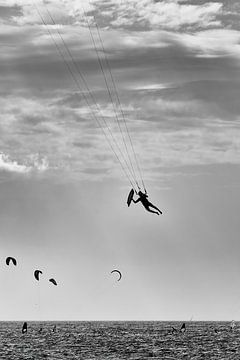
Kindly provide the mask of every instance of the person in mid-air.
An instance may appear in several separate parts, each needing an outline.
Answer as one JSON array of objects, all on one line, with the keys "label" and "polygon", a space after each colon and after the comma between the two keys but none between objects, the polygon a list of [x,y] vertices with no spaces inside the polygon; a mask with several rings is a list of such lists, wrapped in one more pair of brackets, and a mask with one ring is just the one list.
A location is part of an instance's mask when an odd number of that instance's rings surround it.
[{"label": "person in mid-air", "polygon": [[[139,198],[136,200],[132,199],[132,200],[135,204],[139,202],[141,202],[145,209],[150,212],[154,213],[158,215],[162,214],[162,211],[159,209],[148,200],[148,196],[146,192],[146,190],[144,194],[142,191],[139,191],[138,194]],[[155,211],[151,210],[150,207],[156,210],[158,211]]]}]

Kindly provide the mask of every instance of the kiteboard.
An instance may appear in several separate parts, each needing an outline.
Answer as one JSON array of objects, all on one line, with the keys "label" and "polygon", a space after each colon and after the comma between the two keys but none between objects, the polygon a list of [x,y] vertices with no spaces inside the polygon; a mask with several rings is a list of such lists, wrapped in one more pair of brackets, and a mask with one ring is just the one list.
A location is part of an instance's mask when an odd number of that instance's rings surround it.
[{"label": "kiteboard", "polygon": [[134,195],[134,191],[132,188],[131,191],[130,191],[127,199],[127,203],[128,207],[129,207],[132,201]]}]

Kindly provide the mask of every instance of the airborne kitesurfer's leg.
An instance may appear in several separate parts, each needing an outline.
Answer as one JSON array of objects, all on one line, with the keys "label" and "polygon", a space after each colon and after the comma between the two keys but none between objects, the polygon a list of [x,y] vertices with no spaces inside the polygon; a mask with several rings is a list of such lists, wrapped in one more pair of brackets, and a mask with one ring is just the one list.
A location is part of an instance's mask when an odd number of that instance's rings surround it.
[{"label": "airborne kitesurfer's leg", "polygon": [[[162,211],[156,207],[156,206],[149,202],[148,204],[148,209],[150,208],[149,207],[151,207],[158,211],[161,215],[162,213]],[[154,212],[150,210],[149,210],[147,211],[149,211]]]},{"label": "airborne kitesurfer's leg", "polygon": [[156,215],[161,215],[157,212],[152,210],[148,207],[144,206],[147,211],[153,213],[158,214]]}]

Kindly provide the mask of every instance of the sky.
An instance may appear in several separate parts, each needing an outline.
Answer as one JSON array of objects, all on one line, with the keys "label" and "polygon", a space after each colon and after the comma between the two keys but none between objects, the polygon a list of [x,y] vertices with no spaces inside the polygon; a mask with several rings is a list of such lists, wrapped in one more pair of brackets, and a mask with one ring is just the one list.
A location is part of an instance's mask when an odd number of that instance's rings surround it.
[{"label": "sky", "polygon": [[[0,247],[1,320],[240,320],[240,264],[239,260],[240,166],[240,5],[238,0],[85,0],[80,2],[76,0],[0,0],[0,37],[1,49],[0,72]],[[163,211],[161,216],[149,213],[138,203],[127,207],[126,200],[131,187],[146,186],[150,201]],[[5,265],[6,256],[14,256],[18,262],[17,267]],[[43,272],[38,283],[32,275],[36,268]],[[113,269],[121,270],[122,278],[119,282],[116,273],[110,274]],[[58,287],[48,283],[51,277],[56,279]]]}]

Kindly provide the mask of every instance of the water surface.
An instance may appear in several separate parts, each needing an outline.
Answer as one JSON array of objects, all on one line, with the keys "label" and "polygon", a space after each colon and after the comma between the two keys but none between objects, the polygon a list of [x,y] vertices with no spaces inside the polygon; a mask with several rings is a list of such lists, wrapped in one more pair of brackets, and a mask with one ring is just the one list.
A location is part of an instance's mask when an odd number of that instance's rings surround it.
[{"label": "water surface", "polygon": [[[66,359],[73,360],[77,359],[85,360],[96,359],[100,360],[111,359],[117,360],[124,359],[170,359],[174,360],[187,359],[212,359],[240,359],[240,324],[236,323],[234,331],[230,331],[230,323],[220,322],[186,322],[187,329],[185,333],[171,333],[172,326],[179,329],[182,324],[177,322],[40,322],[28,322],[28,334],[21,334],[22,322],[0,322],[0,360],[38,360],[42,359],[55,360]],[[56,332],[51,331],[56,324]],[[39,333],[41,326],[43,330]]]}]

